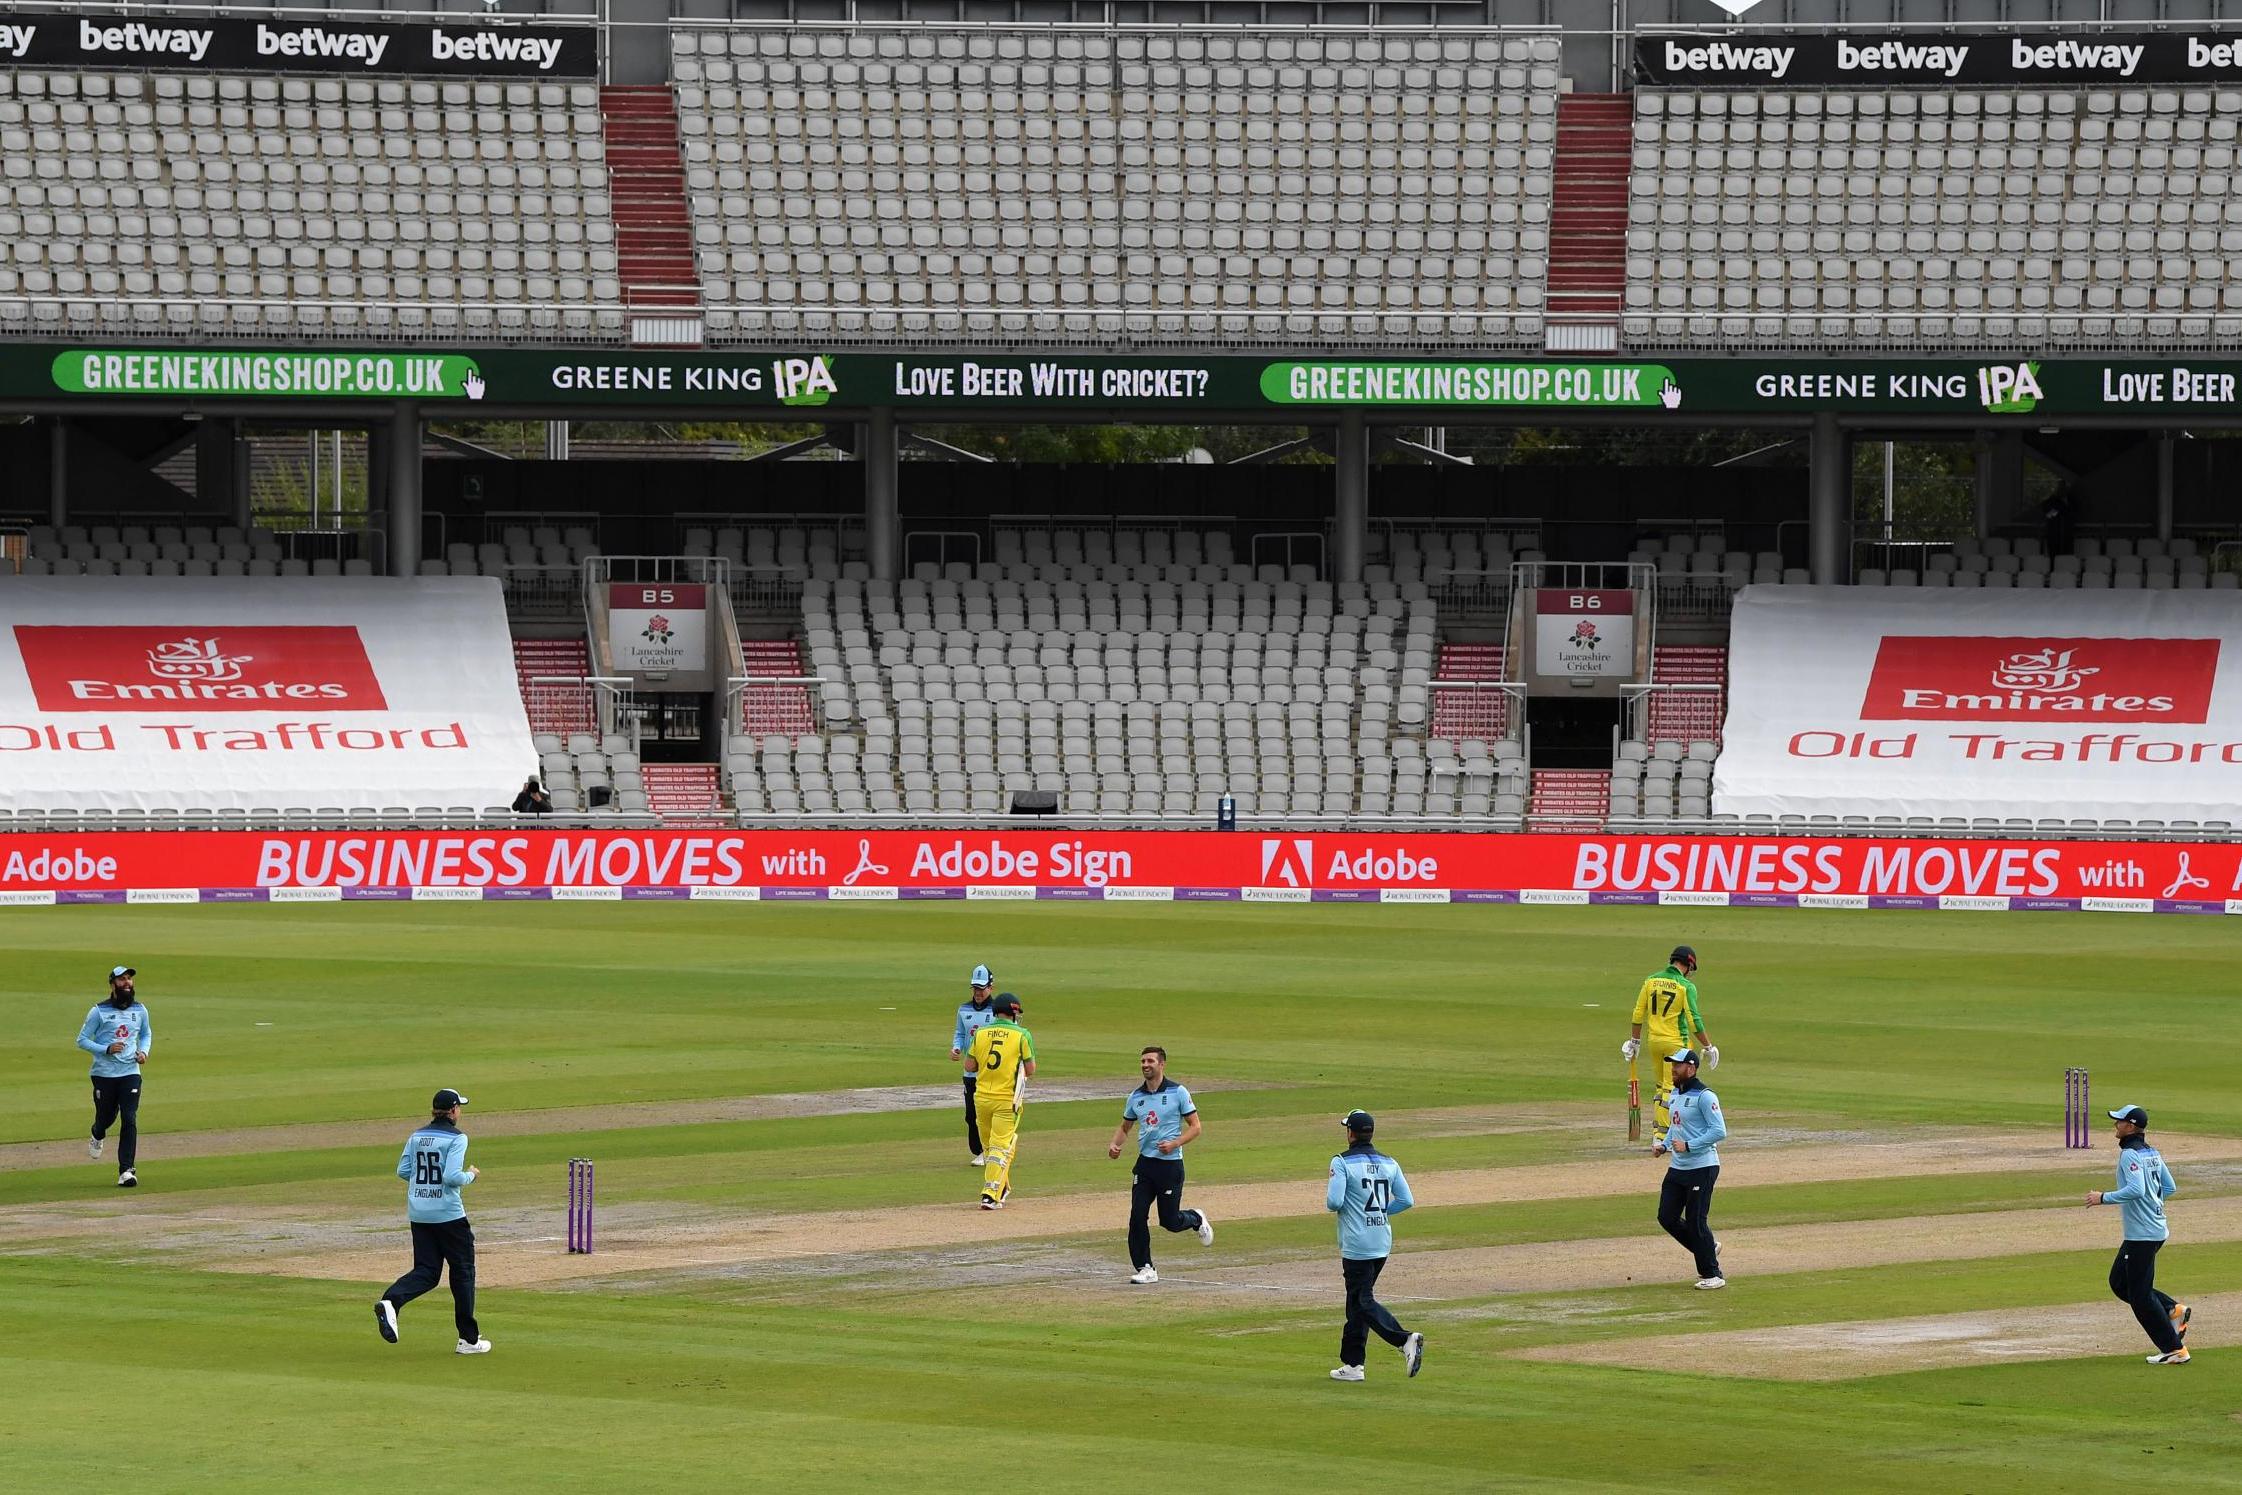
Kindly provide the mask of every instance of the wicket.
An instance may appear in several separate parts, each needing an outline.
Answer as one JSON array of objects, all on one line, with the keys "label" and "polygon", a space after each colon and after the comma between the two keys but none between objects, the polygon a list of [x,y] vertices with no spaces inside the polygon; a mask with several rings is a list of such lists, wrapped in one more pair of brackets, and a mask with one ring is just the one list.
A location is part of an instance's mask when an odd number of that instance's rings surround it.
[{"label": "wicket", "polygon": [[593,1234],[595,1175],[593,1160],[586,1158],[571,1158],[568,1165],[568,1253],[590,1254],[593,1250]]},{"label": "wicket", "polygon": [[2071,1149],[2091,1148],[2091,1132],[2089,1071],[2083,1068],[2068,1068],[2065,1073],[2065,1147]]}]

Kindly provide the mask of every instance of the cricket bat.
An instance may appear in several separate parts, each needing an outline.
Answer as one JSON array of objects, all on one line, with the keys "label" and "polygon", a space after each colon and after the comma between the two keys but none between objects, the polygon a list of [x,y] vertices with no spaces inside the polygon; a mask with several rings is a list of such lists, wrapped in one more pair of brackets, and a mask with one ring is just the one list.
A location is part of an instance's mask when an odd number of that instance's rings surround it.
[{"label": "cricket bat", "polygon": [[1642,1120],[1641,1115],[1638,1061],[1630,1058],[1627,1094],[1628,1141],[1640,1141]]}]

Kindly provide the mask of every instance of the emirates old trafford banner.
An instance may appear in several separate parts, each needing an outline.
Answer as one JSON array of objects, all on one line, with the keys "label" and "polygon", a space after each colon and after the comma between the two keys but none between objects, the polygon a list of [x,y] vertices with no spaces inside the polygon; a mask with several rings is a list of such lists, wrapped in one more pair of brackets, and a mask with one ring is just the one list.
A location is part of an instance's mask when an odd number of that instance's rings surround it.
[{"label": "emirates old trafford banner", "polygon": [[516,680],[501,590],[494,579],[15,578],[0,586],[0,805],[20,810],[485,807],[508,803],[536,759]]},{"label": "emirates old trafford banner", "polygon": [[0,17],[0,65],[76,69],[174,69],[219,72],[299,72],[593,79],[598,73],[595,29],[588,26],[532,26],[465,18],[432,26],[282,17],[256,20],[195,16],[127,15],[106,12],[63,14],[11,10]]},{"label": "emirates old trafford banner", "polygon": [[1900,35],[1801,33],[1750,30],[1723,35],[1659,34],[1637,35],[1633,72],[1637,85],[1689,88],[1966,87],[2032,87],[2068,84],[2128,85],[2173,84],[2229,85],[2242,79],[2242,33],[2193,33],[2071,30],[1917,31]]},{"label": "emirates old trafford banner", "polygon": [[1764,417],[1834,412],[2017,418],[2074,415],[2242,418],[2242,360],[2213,358],[1696,358],[1660,362],[1243,357],[825,353],[817,350],[670,352],[616,349],[199,347],[155,344],[59,346],[0,344],[0,402],[63,400],[205,409],[309,402],[501,407],[513,411],[601,408],[849,412],[881,407],[949,414],[1098,411],[1120,419],[1281,413],[1293,420],[1356,409],[1406,421],[1412,414],[1599,412],[1640,424],[1675,415]]},{"label": "emirates old trafford banner", "polygon": [[1992,591],[1822,587],[1749,587],[1739,594],[1733,615],[1729,713],[1714,780],[1713,810],[1731,814],[2043,817],[2053,813],[2094,819],[2229,820],[2242,797],[2242,610],[2228,593],[2163,591]]}]

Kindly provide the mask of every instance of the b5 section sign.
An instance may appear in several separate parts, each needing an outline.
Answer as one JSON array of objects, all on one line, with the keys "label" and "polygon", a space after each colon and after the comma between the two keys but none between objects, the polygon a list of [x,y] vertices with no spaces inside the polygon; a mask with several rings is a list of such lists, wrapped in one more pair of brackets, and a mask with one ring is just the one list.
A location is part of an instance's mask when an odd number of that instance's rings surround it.
[{"label": "b5 section sign", "polygon": [[466,832],[158,832],[0,835],[0,903],[306,901],[348,898],[718,898],[736,900],[1056,899],[1122,901],[1617,903],[1966,908],[2095,908],[2213,912],[2242,910],[2242,845],[1459,834],[1376,835],[1191,832],[490,830]]}]

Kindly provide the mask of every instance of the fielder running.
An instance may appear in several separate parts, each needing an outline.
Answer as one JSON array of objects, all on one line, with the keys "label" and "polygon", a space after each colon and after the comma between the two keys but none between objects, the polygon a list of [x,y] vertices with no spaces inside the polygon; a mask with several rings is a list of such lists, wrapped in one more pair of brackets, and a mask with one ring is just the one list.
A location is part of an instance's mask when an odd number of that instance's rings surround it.
[{"label": "fielder running", "polygon": [[[958,1006],[949,1057],[954,1062],[961,1060],[974,1032],[992,1020],[993,978],[989,966],[982,964],[974,966],[969,978],[970,992],[969,1002]],[[976,1074],[969,1071],[963,1075],[964,1107],[971,1166],[984,1166],[983,1145],[976,1114]]]},{"label": "fielder running", "polygon": [[135,996],[135,968],[119,965],[110,972],[108,998],[90,1008],[75,1044],[93,1056],[90,1073],[94,1112],[87,1154],[97,1161],[103,1156],[105,1133],[113,1123],[119,1124],[117,1187],[136,1188],[137,1113],[142,1089],[142,1069],[152,1048],[152,1026],[148,1011]]},{"label": "fielder running", "polygon": [[1349,1146],[1332,1158],[1325,1207],[1339,1216],[1338,1233],[1346,1295],[1346,1317],[1341,1340],[1341,1364],[1329,1373],[1333,1380],[1356,1383],[1365,1380],[1364,1353],[1370,1331],[1402,1352],[1410,1378],[1418,1374],[1422,1364],[1424,1335],[1405,1330],[1388,1310],[1374,1298],[1374,1287],[1393,1249],[1390,1217],[1412,1208],[1414,1202],[1400,1165],[1374,1147],[1375,1118],[1358,1108],[1342,1119]]},{"label": "fielder running", "polygon": [[1726,1286],[1719,1260],[1719,1244],[1709,1225],[1710,1202],[1721,1169],[1717,1145],[1727,1134],[1717,1095],[1697,1081],[1698,1061],[1694,1051],[1682,1049],[1665,1056],[1677,1083],[1669,1129],[1652,1144],[1652,1155],[1670,1155],[1671,1160],[1662,1187],[1658,1221],[1668,1234],[1692,1253],[1698,1276],[1697,1289],[1716,1290]]},{"label": "fielder running", "polygon": [[2129,1304],[2158,1351],[2145,1358],[2152,1364],[2186,1365],[2191,1357],[2185,1343],[2190,1309],[2155,1287],[2156,1259],[2169,1234],[2162,1202],[2178,1191],[2172,1174],[2146,1136],[2147,1112],[2135,1105],[2108,1112],[2119,1148],[2117,1167],[2118,1189],[2087,1192],[2087,1205],[2122,1205],[2125,1234],[2108,1278],[2111,1294]]},{"label": "fielder running", "polygon": [[1139,1155],[1133,1167],[1133,1183],[1127,1239],[1134,1274],[1127,1280],[1134,1285],[1153,1285],[1160,1279],[1151,1256],[1151,1238],[1145,1217],[1156,1201],[1161,1227],[1171,1233],[1196,1232],[1202,1246],[1211,1245],[1215,1232],[1204,1211],[1181,1209],[1180,1198],[1185,1179],[1183,1148],[1201,1135],[1201,1121],[1189,1090],[1165,1077],[1165,1047],[1147,1046],[1140,1053],[1141,1084],[1128,1095],[1121,1121],[1109,1145],[1109,1158],[1120,1157],[1131,1129],[1139,1126]]},{"label": "fielder running", "polygon": [[1023,1005],[1013,993],[1001,993],[991,1003],[993,1018],[974,1033],[965,1057],[968,1077],[976,1079],[975,1096],[978,1128],[984,1147],[984,1184],[979,1207],[985,1210],[1002,1209],[1009,1195],[1009,1178],[1016,1150],[1023,1080],[1036,1072],[1032,1035],[1019,1022]]},{"label": "fielder running", "polygon": [[468,1138],[458,1125],[460,1109],[469,1102],[455,1090],[445,1087],[433,1095],[431,1119],[408,1137],[395,1172],[408,1183],[408,1212],[414,1259],[413,1268],[394,1282],[373,1306],[379,1333],[390,1344],[399,1341],[398,1308],[434,1289],[448,1266],[458,1337],[455,1353],[465,1355],[490,1353],[492,1343],[481,1337],[475,1313],[475,1241],[460,1194],[479,1177],[479,1169],[465,1164]]},{"label": "fielder running", "polygon": [[[1632,1064],[1646,1046],[1652,1055],[1660,1057],[1693,1042],[1705,1058],[1705,1070],[1718,1069],[1719,1051],[1708,1042],[1699,1012],[1696,989],[1692,979],[1698,961],[1693,949],[1683,944],[1672,951],[1667,968],[1643,981],[1633,1009],[1631,1035],[1622,1045],[1622,1056]],[[1673,1075],[1669,1061],[1659,1057],[1654,1082],[1654,1140],[1665,1135],[1671,1120]]]}]

